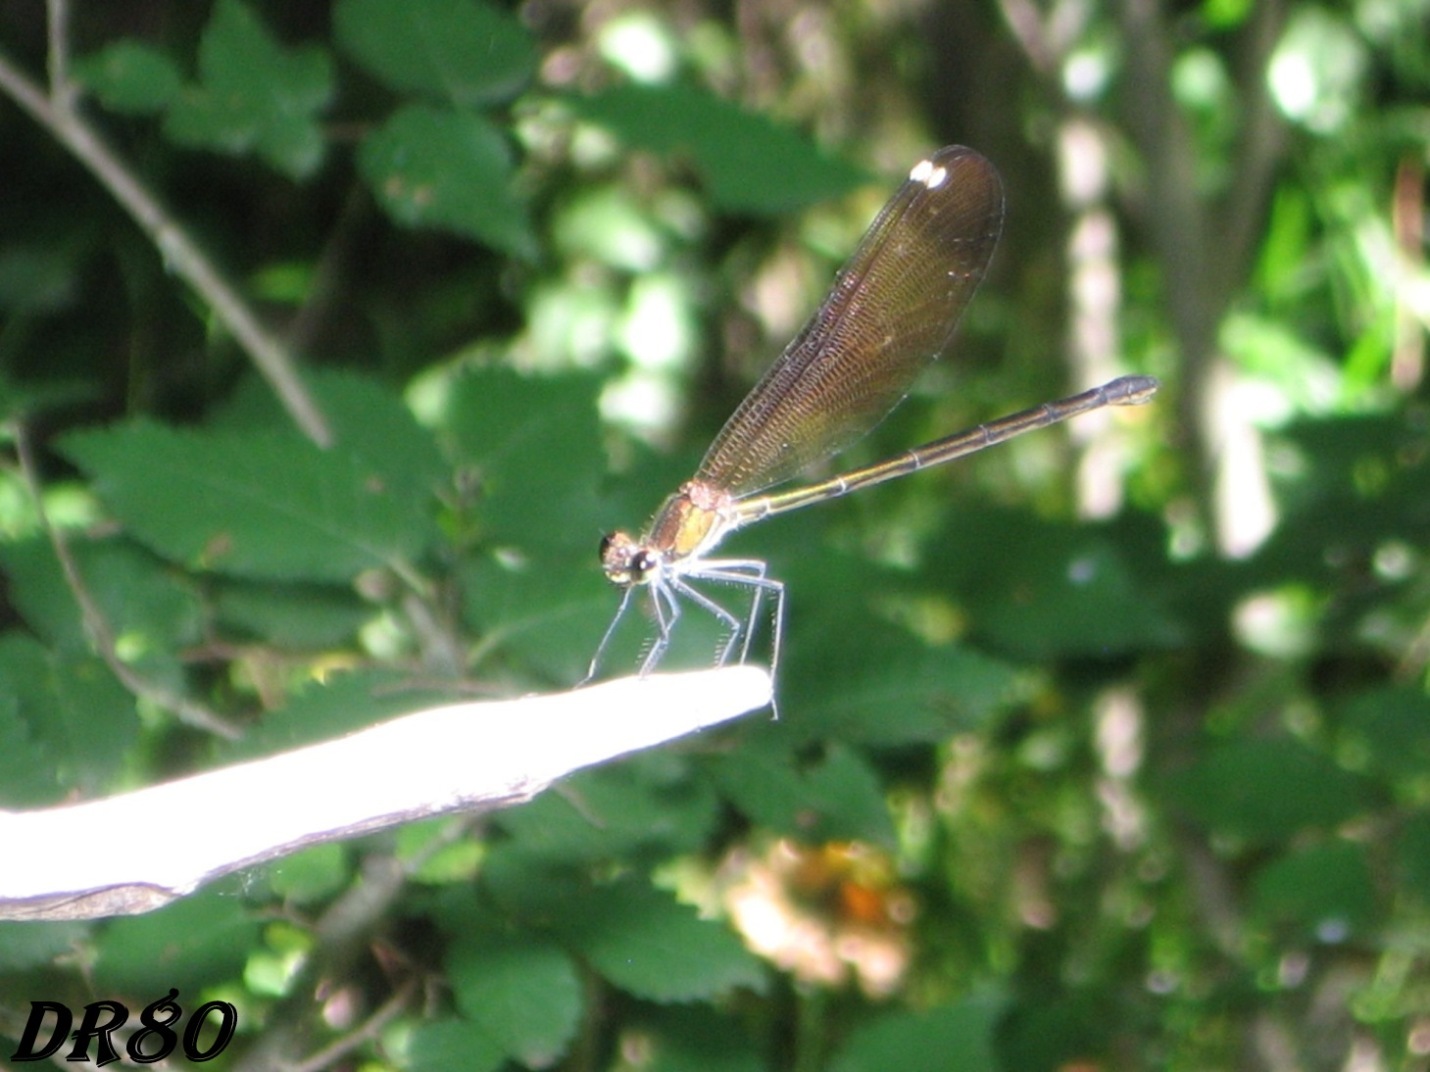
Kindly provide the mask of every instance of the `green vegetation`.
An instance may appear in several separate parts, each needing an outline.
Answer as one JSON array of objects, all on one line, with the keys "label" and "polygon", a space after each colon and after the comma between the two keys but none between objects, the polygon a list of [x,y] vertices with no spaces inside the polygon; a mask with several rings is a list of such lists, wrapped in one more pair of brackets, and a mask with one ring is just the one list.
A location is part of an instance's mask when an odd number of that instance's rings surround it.
[{"label": "green vegetation", "polygon": [[[12,1053],[32,1000],[233,1001],[240,1033],[217,1067],[848,1072],[1420,1068],[1430,1050],[1430,561],[1430,440],[1425,417],[1430,49],[1426,0],[1175,4],[489,5],[473,0],[111,4],[32,0],[0,11],[0,406],[4,432],[0,487],[0,807],[19,810],[116,792],[212,766],[291,727],[391,717],[406,689],[509,694],[565,688],[580,679],[618,601],[594,561],[600,532],[639,525],[694,467],[720,422],[813,307],[874,210],[921,153],[957,140],[995,160],[1008,188],[1006,236],[950,356],[849,459],[863,462],[1127,371],[1162,378],[1155,403],[1035,434],[970,460],[739,533],[730,550],[766,558],[790,591],[778,721],[759,719],[582,775],[520,808],[307,851],[150,915],[102,922],[0,924],[0,1054]],[[641,637],[622,637],[604,672],[624,672]],[[404,878],[371,891],[388,859]],[[712,636],[676,655],[697,666]]]}]

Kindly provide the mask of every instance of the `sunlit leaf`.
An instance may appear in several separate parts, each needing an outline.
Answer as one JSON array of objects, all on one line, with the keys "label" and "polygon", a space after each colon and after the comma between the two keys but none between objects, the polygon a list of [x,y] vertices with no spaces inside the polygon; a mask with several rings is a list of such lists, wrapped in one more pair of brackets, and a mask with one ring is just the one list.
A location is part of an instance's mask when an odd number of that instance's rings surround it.
[{"label": "sunlit leaf", "polygon": [[530,256],[535,246],[525,207],[512,188],[513,159],[509,142],[500,130],[478,115],[411,104],[397,113],[364,141],[358,161],[364,179],[389,216],[405,226],[447,229],[517,255]]},{"label": "sunlit leaf", "polygon": [[194,568],[257,578],[321,581],[349,580],[364,569],[389,567],[417,557],[433,533],[430,492],[419,483],[395,482],[359,452],[340,445],[325,451],[293,432],[229,432],[172,429],[146,421],[68,436],[63,449],[90,474],[100,495],[136,538],[168,559]]}]

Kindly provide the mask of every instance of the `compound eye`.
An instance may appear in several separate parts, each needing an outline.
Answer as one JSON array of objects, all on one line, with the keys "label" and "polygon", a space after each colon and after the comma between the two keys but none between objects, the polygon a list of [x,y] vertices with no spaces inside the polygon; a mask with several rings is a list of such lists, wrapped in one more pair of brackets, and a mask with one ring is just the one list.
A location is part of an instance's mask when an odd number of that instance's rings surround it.
[{"label": "compound eye", "polygon": [[603,570],[610,581],[623,587],[640,582],[640,567],[637,561],[643,557],[643,552],[634,540],[625,532],[617,531],[603,537],[600,546],[600,560]]}]

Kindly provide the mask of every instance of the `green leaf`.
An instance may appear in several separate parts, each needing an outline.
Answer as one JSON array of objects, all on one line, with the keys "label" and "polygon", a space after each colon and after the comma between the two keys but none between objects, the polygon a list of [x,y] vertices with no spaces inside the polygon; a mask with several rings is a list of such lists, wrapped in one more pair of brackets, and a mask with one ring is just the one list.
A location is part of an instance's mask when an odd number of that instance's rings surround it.
[{"label": "green leaf", "polygon": [[1397,881],[1399,889],[1409,894],[1422,906],[1430,902],[1430,813],[1419,811],[1407,816],[1397,835],[1395,844]]},{"label": "green leaf", "polygon": [[898,597],[902,589],[920,595],[906,575],[883,569],[860,557],[823,550],[824,529],[797,519],[792,542],[781,532],[781,545],[803,549],[798,555],[781,555],[777,567],[790,592],[781,676],[781,700],[799,706],[788,730],[810,738],[895,746],[945,740],[951,733],[973,731],[1026,696],[1028,673],[966,645],[932,645],[871,609]]},{"label": "green leaf", "polygon": [[284,649],[306,649],[311,651],[350,644],[359,630],[378,610],[359,598],[349,585],[270,584],[219,579],[209,590],[214,617],[226,634],[256,638]]},{"label": "green leaf", "polygon": [[833,840],[862,840],[892,847],[895,835],[879,780],[871,767],[855,750],[831,745],[817,762],[800,762],[779,733],[773,730],[744,742],[738,756],[725,757],[716,762],[714,770],[719,787],[743,813],[760,825],[810,844]]},{"label": "green leaf", "polygon": [[531,257],[537,247],[525,207],[512,188],[513,163],[509,144],[501,131],[481,116],[423,106],[409,106],[398,112],[362,143],[358,164],[365,182],[391,218],[404,226],[446,229],[520,256]]},{"label": "green leaf", "polygon": [[719,804],[709,785],[691,775],[687,758],[665,754],[647,754],[632,757],[619,764],[583,772],[565,781],[561,792],[545,793],[525,805],[504,811],[493,820],[513,836],[511,841],[494,848],[493,857],[514,853],[530,859],[566,864],[612,860],[637,854],[667,854],[695,850],[709,837],[720,817]]},{"label": "green leaf", "polygon": [[228,889],[212,888],[179,900],[148,914],[111,920],[98,937],[98,959],[93,972],[99,992],[162,995],[173,986],[190,995],[205,987],[238,979],[253,948],[259,941],[261,924],[249,915],[246,905]]},{"label": "green leaf", "polygon": [[483,543],[496,553],[470,557],[462,566],[463,616],[477,631],[552,680],[571,681],[582,676],[618,604],[620,594],[602,577],[597,561],[598,538],[602,531],[603,503],[597,495],[604,465],[596,408],[598,384],[592,377],[533,378],[500,369],[473,369],[452,383],[442,421],[458,459],[474,474],[482,495],[475,519]]},{"label": "green leaf", "polygon": [[296,180],[311,175],[320,166],[325,149],[323,132],[316,118],[332,98],[332,62],[324,50],[315,46],[287,49],[278,44],[253,12],[239,0],[220,0],[199,46],[199,83],[185,88],[168,113],[165,129],[169,136],[182,143],[235,155],[255,152],[279,171]]},{"label": "green leaf", "polygon": [[[321,370],[305,374],[305,380],[328,421],[337,441],[395,486],[419,488],[425,494],[443,485],[449,479],[448,468],[430,432],[419,423],[401,396],[386,384],[368,376],[337,370]],[[249,381],[251,389],[260,389],[271,399],[271,392],[255,378]],[[291,425],[286,411],[281,418],[283,428]]]},{"label": "green leaf", "polygon": [[600,381],[585,375],[544,378],[524,376],[502,367],[471,370],[453,383],[445,421],[458,459],[477,467],[483,494],[482,523],[495,543],[555,551],[574,551],[595,570],[599,507],[597,492],[606,465],[597,410]]},{"label": "green leaf", "polygon": [[330,842],[309,847],[267,865],[265,869],[268,885],[272,892],[289,905],[311,905],[330,898],[350,881],[353,871],[347,848],[342,844]]},{"label": "green leaf", "polygon": [[1374,926],[1377,915],[1375,885],[1363,846],[1338,840],[1274,860],[1256,875],[1252,883],[1252,905],[1257,916],[1274,923],[1290,923],[1324,941],[1340,941],[1354,933],[1363,933]]},{"label": "green leaf", "polygon": [[688,154],[708,184],[711,200],[721,210],[779,216],[857,188],[868,177],[844,162],[829,158],[802,135],[696,87],[622,85],[593,96],[568,98],[568,103],[580,117],[607,128],[632,145],[668,154]]},{"label": "green leaf", "polygon": [[1346,703],[1341,720],[1345,742],[1358,750],[1367,753],[1375,767],[1395,776],[1423,777],[1430,767],[1430,701],[1420,686],[1391,686],[1369,690]]},{"label": "green leaf", "polygon": [[52,966],[64,957],[71,955],[83,942],[90,925],[87,921],[0,921],[0,971],[12,972],[29,968]]},{"label": "green leaf", "polygon": [[[69,550],[87,591],[109,625],[122,650],[140,656],[171,653],[175,647],[197,642],[202,635],[203,613],[196,594],[171,567],[127,539],[80,540],[70,536]],[[32,629],[59,648],[89,653],[91,642],[79,608],[48,541],[38,538],[0,546],[0,564],[9,576],[10,597]]]},{"label": "green leaf", "polygon": [[640,1033],[648,1049],[648,1061],[640,1066],[648,1072],[762,1072],[770,1067],[752,1040],[747,1026],[735,1015],[722,1015],[709,1005],[676,1006],[670,1005],[653,1009],[639,1021]]},{"label": "green leaf", "polygon": [[[9,692],[0,694],[0,803],[14,807],[49,803],[58,796],[60,788],[53,759],[35,737],[19,710],[20,700]],[[0,681],[4,681],[4,674],[0,672]]]},{"label": "green leaf", "polygon": [[1076,525],[1047,522],[1028,514],[979,506],[960,510],[931,549],[928,572],[934,587],[955,593],[966,602],[979,640],[996,651],[1013,653],[1039,663],[1068,657],[1106,659],[1175,646],[1182,637],[1181,626],[1163,606],[1154,588],[1143,582],[1142,572],[1153,565],[1136,556],[1141,549],[1125,541],[1118,524]]},{"label": "green leaf", "polygon": [[739,986],[762,992],[765,980],[761,962],[745,948],[736,935],[723,924],[698,918],[695,909],[650,886],[648,882],[632,879],[592,891],[591,895],[568,903],[556,923],[560,932],[608,981],[638,997],[661,1003],[712,1000]]},{"label": "green leaf", "polygon": [[448,973],[459,1010],[512,1058],[532,1067],[542,1068],[561,1058],[579,1027],[583,1003],[581,984],[575,965],[567,954],[554,944],[527,934],[498,934],[488,931],[461,935],[453,945],[448,961]]},{"label": "green leaf", "polygon": [[601,638],[619,604],[619,593],[601,575],[593,547],[590,554],[578,561],[565,557],[554,561],[504,552],[495,556],[473,557],[461,565],[463,616],[486,643],[495,642],[531,670],[555,682],[575,682],[585,675]]},{"label": "green leaf", "polygon": [[1189,768],[1167,779],[1166,788],[1171,800],[1202,825],[1218,832],[1256,842],[1282,842],[1304,828],[1330,828],[1361,813],[1372,801],[1366,782],[1298,743],[1283,739],[1257,739],[1231,742],[1214,749]]},{"label": "green leaf", "polygon": [[181,73],[166,54],[138,40],[124,39],[106,46],[97,52],[75,60],[74,76],[97,96],[106,108],[120,113],[141,115],[160,112],[178,97],[182,82]]},{"label": "green leaf", "polygon": [[537,55],[531,35],[517,19],[503,10],[469,0],[404,0],[403,4],[382,0],[341,0],[334,13],[337,42],[359,63],[396,91],[427,94],[457,105],[470,106],[510,99],[525,86],[536,69]]},{"label": "green leaf", "polygon": [[887,747],[938,741],[956,732],[969,732],[985,725],[996,714],[1009,708],[1026,691],[1021,684],[1023,678],[1012,666],[969,647],[931,648],[884,625],[878,632],[866,634],[857,658],[830,658],[826,648],[822,662],[831,668],[819,688],[808,693],[810,707],[817,707],[810,724],[822,735],[840,740]]},{"label": "green leaf", "polygon": [[413,1030],[407,1050],[408,1061],[403,1067],[410,1072],[451,1072],[454,1068],[465,1072],[494,1072],[504,1064],[506,1055],[502,1047],[479,1025],[459,1020],[448,1020],[443,1022],[421,1024]]},{"label": "green leaf", "polygon": [[239,741],[218,746],[217,755],[222,762],[235,762],[289,750],[319,741],[331,739],[391,717],[453,701],[452,697],[435,691],[412,688],[406,675],[392,670],[373,670],[329,674],[322,683],[312,682],[290,694],[284,707],[268,714]]},{"label": "green leaf", "polygon": [[411,882],[435,887],[456,884],[464,888],[469,885],[487,856],[486,841],[467,837],[453,839],[452,834],[465,820],[443,817],[436,819],[406,823],[395,832],[395,855],[405,866],[412,865],[407,872]]},{"label": "green leaf", "polygon": [[884,1072],[893,1068],[903,1072],[979,1072],[1002,1067],[996,1047],[996,1035],[1006,1003],[1001,997],[980,994],[952,1005],[911,1012],[893,1011],[855,1029],[829,1066],[831,1072]]},{"label": "green leaf", "polygon": [[117,682],[108,668],[98,658],[46,650],[33,640],[13,633],[0,637],[0,693],[18,700],[18,713],[28,726],[28,736],[49,755],[62,785],[89,795],[103,788],[122,766],[126,751],[138,734],[138,719],[133,698]]},{"label": "green leaf", "polygon": [[65,437],[59,448],[93,477],[97,492],[135,537],[159,554],[192,568],[264,579],[346,582],[362,570],[402,565],[420,557],[434,534],[429,488],[394,481],[367,453],[341,445],[323,451],[295,433],[179,430],[142,421],[103,430],[79,432]]}]

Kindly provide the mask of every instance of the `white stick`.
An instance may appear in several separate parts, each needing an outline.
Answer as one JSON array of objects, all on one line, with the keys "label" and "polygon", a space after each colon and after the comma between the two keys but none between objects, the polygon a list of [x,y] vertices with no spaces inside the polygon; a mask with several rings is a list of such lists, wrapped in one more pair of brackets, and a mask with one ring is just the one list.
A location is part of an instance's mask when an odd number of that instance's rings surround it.
[{"label": "white stick", "polygon": [[165,904],[222,875],[312,845],[442,814],[491,810],[524,802],[565,774],[729,720],[770,703],[772,682],[762,669],[747,667],[625,679],[564,693],[497,702],[463,703],[417,712],[338,739],[105,799],[33,812],[0,812],[0,919],[78,919],[145,912]]}]

